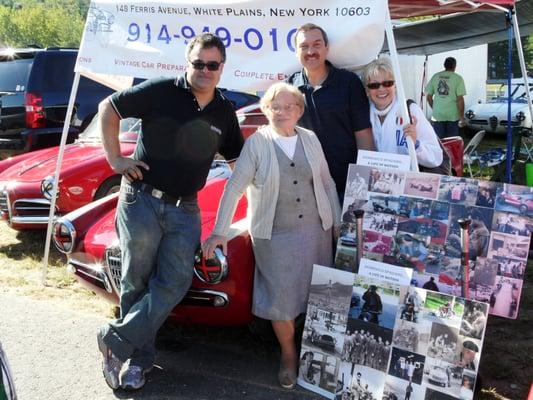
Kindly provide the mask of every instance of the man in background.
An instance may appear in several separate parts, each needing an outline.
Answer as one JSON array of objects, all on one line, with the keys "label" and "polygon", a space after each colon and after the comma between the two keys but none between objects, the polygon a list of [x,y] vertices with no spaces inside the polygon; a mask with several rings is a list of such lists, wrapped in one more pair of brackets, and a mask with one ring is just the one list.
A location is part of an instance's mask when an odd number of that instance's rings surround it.
[{"label": "man in background", "polygon": [[464,109],[464,96],[466,92],[464,81],[460,74],[455,73],[456,65],[456,59],[452,57],[447,57],[444,63],[445,70],[437,73],[430,80],[425,89],[427,101],[433,110],[433,126],[437,135],[441,138],[452,136],[457,136],[459,133],[459,125],[463,126],[465,124]]}]

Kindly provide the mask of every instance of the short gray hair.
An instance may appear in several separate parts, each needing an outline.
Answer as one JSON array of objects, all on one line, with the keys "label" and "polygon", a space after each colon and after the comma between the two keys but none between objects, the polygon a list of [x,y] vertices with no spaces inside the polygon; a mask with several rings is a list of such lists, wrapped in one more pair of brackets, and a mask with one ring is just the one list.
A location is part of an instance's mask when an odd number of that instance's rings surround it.
[{"label": "short gray hair", "polygon": [[271,104],[277,95],[282,92],[287,92],[292,94],[301,110],[303,110],[305,106],[304,97],[302,93],[294,86],[284,82],[279,82],[270,86],[267,90],[262,97],[260,101],[261,110],[264,112]]},{"label": "short gray hair", "polygon": [[381,57],[374,60],[365,66],[363,73],[363,81],[365,85],[369,83],[371,78],[376,75],[380,72],[391,75],[394,80],[394,73],[390,59],[387,57]]}]

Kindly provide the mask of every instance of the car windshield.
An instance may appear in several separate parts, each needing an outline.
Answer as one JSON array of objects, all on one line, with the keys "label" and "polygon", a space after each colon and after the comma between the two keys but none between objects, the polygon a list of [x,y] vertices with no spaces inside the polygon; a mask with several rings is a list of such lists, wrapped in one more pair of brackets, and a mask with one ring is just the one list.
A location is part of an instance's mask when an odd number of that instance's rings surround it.
[{"label": "car windshield", "polygon": [[[134,118],[128,118],[120,121],[120,141],[125,142],[136,142],[136,138],[139,133],[141,129],[141,120]],[[100,132],[98,128],[98,119],[96,115],[83,132],[79,136],[78,142],[87,143],[101,143]]]},{"label": "car windshield", "polygon": [[[507,103],[508,101],[508,97],[496,97],[492,99],[487,103]],[[512,103],[527,104],[527,100],[525,97],[522,97],[518,98],[512,98]]]}]

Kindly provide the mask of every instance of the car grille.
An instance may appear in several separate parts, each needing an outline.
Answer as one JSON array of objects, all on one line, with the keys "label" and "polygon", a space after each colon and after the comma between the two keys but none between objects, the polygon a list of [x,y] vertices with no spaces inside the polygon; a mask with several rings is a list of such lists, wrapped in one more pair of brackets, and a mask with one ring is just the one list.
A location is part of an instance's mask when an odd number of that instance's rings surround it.
[{"label": "car grille", "polygon": [[22,216],[48,216],[50,211],[50,202],[45,199],[22,199],[14,202],[12,211],[13,215]]},{"label": "car grille", "polygon": [[[511,121],[511,126],[515,127],[520,126],[520,122],[516,121]],[[507,120],[503,120],[501,121],[500,122],[500,126],[507,126]]]},{"label": "car grille", "polygon": [[108,248],[105,253],[105,257],[107,266],[109,268],[109,272],[112,279],[112,283],[118,295],[122,294],[121,293],[121,268],[122,270],[121,261],[121,253],[120,248],[116,247]]},{"label": "car grille", "polygon": [[7,213],[9,212],[8,207],[7,192],[5,191],[1,191],[0,194],[0,212]]},{"label": "car grille", "polygon": [[473,119],[469,121],[470,124],[475,125],[488,125],[488,120],[484,119]]}]

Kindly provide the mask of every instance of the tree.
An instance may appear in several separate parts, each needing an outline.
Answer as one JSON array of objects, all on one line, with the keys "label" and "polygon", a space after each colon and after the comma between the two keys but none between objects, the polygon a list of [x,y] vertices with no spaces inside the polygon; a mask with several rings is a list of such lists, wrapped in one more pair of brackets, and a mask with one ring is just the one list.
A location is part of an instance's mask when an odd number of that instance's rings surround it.
[{"label": "tree", "polygon": [[41,47],[59,46],[66,47],[78,47],[82,36],[88,5],[87,0],[48,0],[44,1],[34,0],[0,0],[0,46],[23,47],[34,45]]},{"label": "tree", "polygon": [[[488,75],[489,79],[507,79],[508,49],[508,40],[505,41],[497,42],[488,44]],[[533,36],[521,37],[526,68],[530,73],[533,72]],[[513,77],[521,77],[522,75],[520,67],[518,53],[515,40],[513,41],[512,56],[512,71]]]}]

